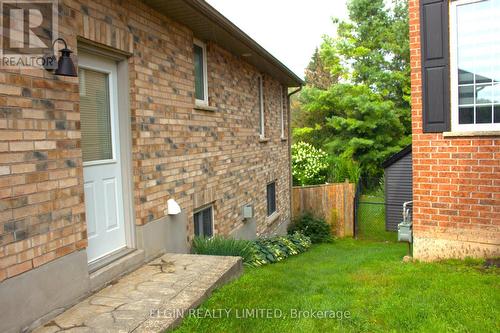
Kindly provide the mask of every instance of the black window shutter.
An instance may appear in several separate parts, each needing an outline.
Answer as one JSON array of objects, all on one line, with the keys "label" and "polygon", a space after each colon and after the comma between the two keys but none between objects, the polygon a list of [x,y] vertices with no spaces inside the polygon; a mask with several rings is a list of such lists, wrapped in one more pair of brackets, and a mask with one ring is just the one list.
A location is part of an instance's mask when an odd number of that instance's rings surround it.
[{"label": "black window shutter", "polygon": [[448,0],[420,0],[420,17],[422,68],[422,96],[423,118],[423,132],[428,133],[450,131],[450,67],[449,44],[449,13]]}]

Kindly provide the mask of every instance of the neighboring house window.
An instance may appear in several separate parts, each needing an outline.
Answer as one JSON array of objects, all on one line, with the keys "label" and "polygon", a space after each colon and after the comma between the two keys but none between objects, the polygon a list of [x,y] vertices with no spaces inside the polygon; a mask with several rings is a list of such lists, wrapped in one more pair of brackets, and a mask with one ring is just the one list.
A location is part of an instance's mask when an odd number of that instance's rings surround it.
[{"label": "neighboring house window", "polygon": [[207,71],[206,48],[205,44],[195,39],[193,47],[194,55],[195,82],[195,97],[198,104],[208,105],[208,92]]},{"label": "neighboring house window", "polygon": [[194,228],[195,236],[210,237],[213,235],[213,210],[212,206],[208,206],[210,207],[205,208],[194,213],[194,219],[193,217],[194,224]]},{"label": "neighboring house window", "polygon": [[285,131],[285,108],[284,97],[287,95],[283,92],[285,91],[285,87],[281,86],[280,101],[281,119],[281,138],[284,139],[286,138]]},{"label": "neighboring house window", "polygon": [[450,7],[451,80],[452,112],[452,129],[456,131],[468,131],[473,130],[477,131],[500,130],[500,61],[500,19],[500,1],[496,0],[482,1],[460,0],[451,2]]},{"label": "neighboring house window", "polygon": [[259,92],[258,90],[259,96],[259,129],[260,137],[263,138],[265,137],[265,123],[264,106],[264,102],[263,83],[263,79],[261,75],[258,78],[258,86]]},{"label": "neighboring house window", "polygon": [[274,213],[276,212],[276,182],[272,182],[267,185],[267,215],[270,216]]}]

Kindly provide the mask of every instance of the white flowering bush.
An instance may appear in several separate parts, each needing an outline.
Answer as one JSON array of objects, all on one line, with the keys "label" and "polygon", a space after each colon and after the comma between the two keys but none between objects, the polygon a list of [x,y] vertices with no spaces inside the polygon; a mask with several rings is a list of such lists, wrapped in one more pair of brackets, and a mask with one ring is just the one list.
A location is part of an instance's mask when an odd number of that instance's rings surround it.
[{"label": "white flowering bush", "polygon": [[328,157],[327,153],[305,142],[297,142],[291,146],[292,162],[292,170],[293,180],[295,185],[313,185],[325,183],[328,166]]}]

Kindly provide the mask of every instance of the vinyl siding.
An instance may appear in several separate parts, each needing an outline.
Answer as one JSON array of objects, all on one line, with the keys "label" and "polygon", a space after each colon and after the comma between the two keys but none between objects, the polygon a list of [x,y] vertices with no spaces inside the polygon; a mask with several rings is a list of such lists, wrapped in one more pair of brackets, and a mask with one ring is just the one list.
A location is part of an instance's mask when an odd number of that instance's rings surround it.
[{"label": "vinyl siding", "polygon": [[385,187],[386,209],[386,230],[395,231],[397,230],[397,224],[402,221],[402,207],[404,202],[412,200],[412,154],[410,153],[400,159],[385,169]]}]

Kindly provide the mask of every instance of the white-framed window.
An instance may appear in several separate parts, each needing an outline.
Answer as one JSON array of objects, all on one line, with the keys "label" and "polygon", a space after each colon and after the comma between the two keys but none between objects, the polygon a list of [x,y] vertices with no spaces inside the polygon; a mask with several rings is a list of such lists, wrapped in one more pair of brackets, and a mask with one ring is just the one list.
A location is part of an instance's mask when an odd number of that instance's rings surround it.
[{"label": "white-framed window", "polygon": [[208,88],[207,67],[206,44],[196,39],[195,38],[193,45],[194,60],[195,80],[195,99],[197,104],[208,105]]},{"label": "white-framed window", "polygon": [[261,138],[265,138],[265,123],[264,102],[263,80],[263,79],[262,75],[258,75],[258,89],[259,109],[259,133]]},{"label": "white-framed window", "polygon": [[281,139],[285,139],[286,138],[285,129],[285,110],[286,104],[284,100],[286,97],[287,96],[286,91],[286,87],[282,86],[280,86],[280,100],[281,120]]},{"label": "white-framed window", "polygon": [[500,0],[459,0],[450,2],[450,50],[452,126],[452,131],[495,131],[500,130],[500,13]]},{"label": "white-framed window", "polygon": [[208,205],[210,206],[205,207],[194,212],[193,217],[194,228],[194,232],[195,236],[202,237],[209,237],[213,236],[213,205]]}]

